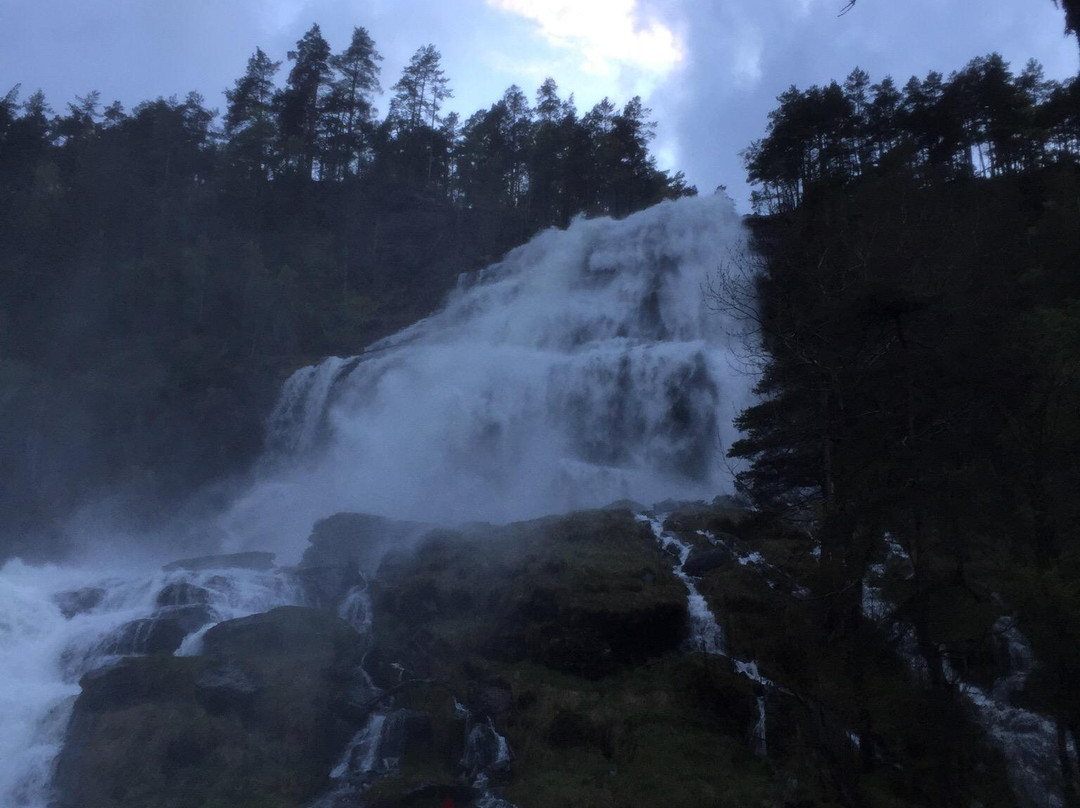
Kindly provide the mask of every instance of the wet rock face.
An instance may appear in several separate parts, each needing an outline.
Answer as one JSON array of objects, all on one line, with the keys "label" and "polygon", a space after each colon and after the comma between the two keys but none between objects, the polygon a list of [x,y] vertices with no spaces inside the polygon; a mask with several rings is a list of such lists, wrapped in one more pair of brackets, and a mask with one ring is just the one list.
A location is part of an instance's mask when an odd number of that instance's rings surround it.
[{"label": "wet rock face", "polygon": [[339,606],[351,588],[361,582],[362,578],[355,566],[307,566],[292,570],[292,576],[302,592],[305,604],[314,608],[335,609]]},{"label": "wet rock face", "polygon": [[689,575],[696,577],[702,577],[712,570],[734,562],[731,551],[723,548],[710,548],[708,549],[694,549],[683,566],[683,570]]},{"label": "wet rock face", "polygon": [[75,616],[91,611],[100,604],[106,593],[104,588],[98,587],[86,587],[80,589],[58,594],[54,599],[64,617],[70,619]]},{"label": "wet rock face", "polygon": [[[384,657],[398,660],[414,671],[428,671],[445,651],[454,655],[470,651],[490,659],[513,662],[529,660],[556,670],[596,680],[678,649],[687,617],[684,587],[671,574],[650,533],[626,511],[593,511],[565,518],[541,520],[485,530],[481,535],[438,531],[422,540],[416,552],[392,554],[384,560],[373,588],[376,636]],[[423,648],[416,647],[417,631],[431,639]]]},{"label": "wet rock face", "polygon": [[254,551],[231,554],[215,555],[179,560],[165,565],[162,569],[166,572],[183,570],[190,571],[198,571],[218,569],[248,569],[260,571],[265,571],[273,568],[275,554],[267,552]]},{"label": "wet rock face", "polygon": [[206,589],[186,582],[177,582],[166,585],[158,594],[156,598],[157,607],[163,608],[195,606],[210,603],[210,594]]},{"label": "wet rock face", "polygon": [[232,712],[248,715],[256,697],[263,689],[263,684],[258,678],[233,665],[226,663],[202,671],[195,679],[195,694],[199,704],[211,714],[216,715]]},{"label": "wet rock face", "polygon": [[311,609],[289,607],[221,624],[207,632],[203,657],[144,656],[127,659],[84,676],[57,769],[57,808],[121,808],[156,805],[194,808],[209,805],[286,807],[305,804],[324,788],[335,758],[356,728],[339,716],[334,707],[348,692],[360,661],[356,632],[334,616]]},{"label": "wet rock face", "polygon": [[159,610],[153,617],[134,620],[123,625],[105,639],[96,651],[108,655],[124,656],[174,653],[187,635],[197,630],[213,620],[211,611],[207,605],[191,605]]},{"label": "wet rock face", "polygon": [[388,548],[408,544],[429,528],[420,523],[394,520],[368,514],[352,513],[339,513],[316,522],[309,540],[311,546],[304,552],[300,568],[328,567],[360,570],[366,573],[373,572],[379,561]]}]

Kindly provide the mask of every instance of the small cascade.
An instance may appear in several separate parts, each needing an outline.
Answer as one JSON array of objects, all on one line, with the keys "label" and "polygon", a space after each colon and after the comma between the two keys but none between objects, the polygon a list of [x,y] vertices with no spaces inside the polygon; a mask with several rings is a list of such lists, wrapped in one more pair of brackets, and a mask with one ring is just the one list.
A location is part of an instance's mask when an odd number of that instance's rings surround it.
[{"label": "small cascade", "polygon": [[121,577],[101,577],[92,571],[55,567],[32,567],[15,560],[0,568],[0,677],[5,683],[0,696],[0,805],[24,808],[46,808],[49,801],[48,787],[82,675],[125,656],[152,652],[197,653],[204,632],[217,623],[296,602],[299,594],[287,576],[276,572],[240,568],[158,571]]},{"label": "small cascade", "polygon": [[272,463],[274,457],[301,455],[311,450],[317,443],[325,414],[335,383],[349,363],[348,359],[329,357],[317,365],[302,368],[291,375],[283,387],[277,403],[267,420],[266,443],[267,454]]},{"label": "small cascade", "polygon": [[471,725],[467,731],[465,750],[461,763],[465,771],[476,778],[486,778],[491,773],[507,771],[512,760],[512,754],[507,739],[496,731],[493,721],[489,718],[487,722],[467,722]]},{"label": "small cascade", "polygon": [[[394,716],[389,706],[381,706],[370,714],[366,723],[353,737],[344,750],[338,763],[329,773],[333,784],[328,792],[311,804],[311,808],[334,808],[340,805],[355,805],[357,797],[367,791],[377,779],[393,772],[397,764],[396,754],[385,750],[394,743],[387,743],[387,736],[392,734],[395,726],[387,721]],[[360,642],[369,643],[371,636],[373,613],[367,581],[363,581],[348,590],[337,609],[337,615],[360,633]],[[364,666],[366,654],[358,670],[363,683],[352,696],[357,702],[366,702],[379,696],[383,691],[376,686]]]},{"label": "small cascade", "polygon": [[358,732],[350,742],[337,766],[331,772],[330,777],[335,780],[362,778],[387,768],[380,756],[380,749],[387,713],[373,713],[364,728]]},{"label": "small cascade", "polygon": [[690,620],[690,635],[687,641],[688,650],[711,654],[726,656],[727,652],[724,634],[708,606],[707,601],[697,588],[693,578],[682,570],[691,551],[691,547],[663,529],[663,516],[653,517],[640,513],[636,519],[649,524],[662,550],[677,553],[678,563],[674,569],[674,573],[686,586],[688,593],[688,609]]},{"label": "small cascade", "polygon": [[[691,632],[687,642],[688,650],[728,657],[724,634],[704,597],[697,588],[694,578],[686,573],[683,568],[689,556],[691,547],[663,528],[665,515],[653,516],[638,513],[637,520],[649,524],[662,550],[676,554],[679,562],[673,569],[675,575],[682,580],[688,591],[688,611],[691,623]],[[766,707],[767,694],[777,691],[788,692],[761,674],[756,661],[744,661],[731,658],[734,672],[756,683],[760,687],[757,698],[758,720],[752,731],[752,749],[756,755],[763,757],[767,754],[766,733],[767,720]],[[733,555],[742,565],[751,564],[756,567],[772,569],[757,552],[741,558],[732,550]]]},{"label": "small cascade", "polygon": [[338,616],[365,637],[371,633],[373,613],[370,595],[366,581],[362,584],[352,587],[346,595],[338,609]]},{"label": "small cascade", "polygon": [[909,555],[891,534],[886,533],[883,538],[885,546],[885,554],[882,560],[868,567],[862,584],[862,612],[865,617],[874,622],[879,622],[890,616],[896,610],[896,604],[892,603],[885,594],[883,586],[890,572],[901,576],[906,580],[910,580],[914,575],[914,568]]},{"label": "small cascade", "polygon": [[[1010,671],[995,682],[989,692],[968,683],[957,682],[959,690],[969,701],[978,722],[1001,749],[1007,762],[1010,783],[1020,804],[1026,808],[1062,808],[1065,804],[1056,725],[1053,721],[1039,714],[1013,706],[1012,701],[1015,695],[1023,690],[1029,675],[1035,667],[1034,657],[1029,643],[1010,618],[1003,616],[995,623],[994,631],[1006,646],[1010,662]],[[1077,766],[1077,751],[1074,747],[1069,749],[1073,767]]]},{"label": "small cascade", "polygon": [[754,754],[760,757],[765,757],[767,754],[766,731],[766,707],[764,694],[757,697],[758,715],[758,720],[754,728],[753,737],[753,748]]},{"label": "small cascade", "polygon": [[[1023,689],[1036,664],[1031,647],[1010,616],[1002,616],[994,623],[993,632],[1004,644],[1009,660],[1009,670],[987,690],[964,681],[944,655],[932,664],[940,664],[944,678],[964,696],[976,721],[1001,750],[1007,765],[1009,781],[1022,808],[1065,808],[1064,793],[1055,722],[1042,715],[1014,706],[1013,699]],[[884,584],[890,574],[910,579],[914,574],[911,559],[894,537],[886,533],[884,537],[885,551],[883,560],[870,566],[864,579],[862,608],[864,616],[876,622],[882,622],[894,614],[898,606],[885,595]],[[895,648],[916,678],[923,683],[929,682],[930,662],[920,653],[913,626],[899,622],[891,628]],[[1077,762],[1076,749],[1070,751],[1075,766]]]},{"label": "small cascade", "polygon": [[733,542],[722,540],[708,531],[699,530],[698,534],[707,540],[711,546],[725,549],[739,565],[754,568],[770,589],[777,589],[778,581],[784,583],[784,588],[797,598],[804,599],[810,596],[810,591],[801,585],[790,575],[768,562],[760,552],[754,551],[744,554],[739,553]]},{"label": "small cascade", "polygon": [[489,717],[487,721],[476,721],[470,710],[455,699],[455,717],[464,721],[466,737],[464,752],[460,764],[465,776],[470,779],[473,788],[479,790],[480,794],[476,801],[477,808],[516,808],[512,804],[494,795],[488,787],[490,775],[508,772],[513,759],[513,753],[507,739],[496,731],[493,720]]},{"label": "small cascade", "polygon": [[758,720],[753,730],[752,741],[753,752],[760,757],[765,757],[767,753],[766,732],[767,719],[766,710],[766,696],[774,691],[789,692],[761,674],[756,661],[746,661],[734,660],[734,671],[759,685],[759,693],[757,697]]}]

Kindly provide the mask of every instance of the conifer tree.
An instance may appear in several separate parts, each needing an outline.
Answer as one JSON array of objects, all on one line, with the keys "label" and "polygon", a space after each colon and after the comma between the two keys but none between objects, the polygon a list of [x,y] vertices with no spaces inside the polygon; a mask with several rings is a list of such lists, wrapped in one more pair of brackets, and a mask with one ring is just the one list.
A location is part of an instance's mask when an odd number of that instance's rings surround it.
[{"label": "conifer tree", "polygon": [[297,43],[297,49],[288,53],[289,60],[294,62],[289,74],[286,85],[277,98],[279,130],[287,160],[303,178],[311,178],[321,153],[323,99],[331,80],[330,57],[331,53],[329,45],[322,35],[318,24],[314,24]]},{"label": "conifer tree", "polygon": [[391,102],[391,117],[399,129],[414,130],[422,125],[434,130],[439,122],[439,114],[445,100],[454,96],[441,65],[441,53],[431,44],[418,49],[404,69],[401,78],[392,88],[395,94]]},{"label": "conifer tree", "polygon": [[232,159],[245,177],[265,180],[270,176],[272,165],[272,151],[276,133],[273,110],[274,88],[273,81],[281,63],[273,61],[258,47],[254,54],[249,58],[245,75],[236,80],[233,88],[225,91],[227,107],[224,123],[224,132]]},{"label": "conifer tree", "polygon": [[378,62],[382,60],[368,31],[362,27],[355,27],[349,45],[344,51],[331,57],[330,63],[335,72],[325,104],[325,109],[330,129],[327,147],[330,173],[336,176],[357,172],[366,161],[365,152],[369,148],[370,127],[375,115],[374,96],[381,91]]}]

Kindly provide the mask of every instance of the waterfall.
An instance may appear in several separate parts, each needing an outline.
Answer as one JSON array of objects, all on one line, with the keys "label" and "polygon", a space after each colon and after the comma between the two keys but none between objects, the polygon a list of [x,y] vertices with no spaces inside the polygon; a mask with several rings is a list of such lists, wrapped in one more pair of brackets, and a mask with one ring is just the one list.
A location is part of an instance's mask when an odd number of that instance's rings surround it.
[{"label": "waterfall", "polygon": [[[222,550],[274,550],[284,564],[298,560],[315,521],[342,510],[445,524],[469,520],[508,521],[626,499],[711,498],[731,485],[723,454],[734,438],[732,418],[745,404],[751,380],[742,372],[729,321],[706,307],[701,288],[747,240],[731,200],[716,195],[667,202],[623,220],[577,220],[566,230],[544,232],[491,267],[464,278],[437,313],[351,357],[335,357],[298,371],[288,380],[268,421],[266,451],[252,482],[212,524],[190,526],[192,531],[224,536]],[[81,674],[123,654],[153,650],[197,655],[204,632],[214,623],[304,600],[280,570],[130,571],[135,559],[124,560],[123,541],[101,541],[104,568],[29,567],[15,560],[0,569],[0,760],[0,804],[42,808],[52,768]],[[371,628],[367,592],[357,590],[340,614],[361,631]],[[357,736],[351,755],[361,770],[392,722]],[[709,652],[723,651],[719,628],[704,644]],[[709,610],[700,594],[692,606],[703,621]]]},{"label": "waterfall", "polygon": [[706,307],[701,287],[745,242],[744,230],[729,200],[719,196],[669,201],[623,220],[576,220],[567,231],[546,231],[487,270],[465,277],[438,312],[352,358],[334,358],[298,371],[286,384],[269,423],[268,455],[258,479],[221,520],[232,550],[259,546],[293,558],[315,520],[339,511],[359,511],[446,524],[466,520],[507,521],[603,504],[618,499],[711,498],[731,485],[723,453],[734,437],[731,420],[744,402],[749,385],[729,335],[732,324]]}]

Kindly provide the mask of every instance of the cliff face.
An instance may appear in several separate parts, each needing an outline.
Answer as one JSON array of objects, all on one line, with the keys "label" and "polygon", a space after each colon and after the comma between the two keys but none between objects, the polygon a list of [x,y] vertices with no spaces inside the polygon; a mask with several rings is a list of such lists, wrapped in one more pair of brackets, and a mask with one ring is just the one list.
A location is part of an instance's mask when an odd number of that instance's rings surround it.
[{"label": "cliff face", "polygon": [[[672,507],[665,520],[632,507],[586,512],[499,527],[475,525],[448,531],[343,514],[318,526],[301,567],[275,570],[299,604],[217,624],[183,657],[161,652],[128,657],[84,676],[57,769],[58,806],[410,806],[414,805],[555,806],[848,805],[1013,804],[1000,754],[960,703],[938,704],[909,663],[868,620],[858,648],[830,643],[820,604],[801,586],[816,566],[809,539],[760,522],[756,516],[720,500],[712,506]],[[981,618],[950,626],[952,643],[992,643]],[[215,604],[173,584],[164,610]],[[702,653],[702,621],[710,621],[727,650]],[[897,561],[884,559],[879,592],[886,591],[887,568],[902,582]],[[992,649],[985,654],[984,678],[994,677]],[[384,534],[397,537],[393,549],[380,546]]]}]

